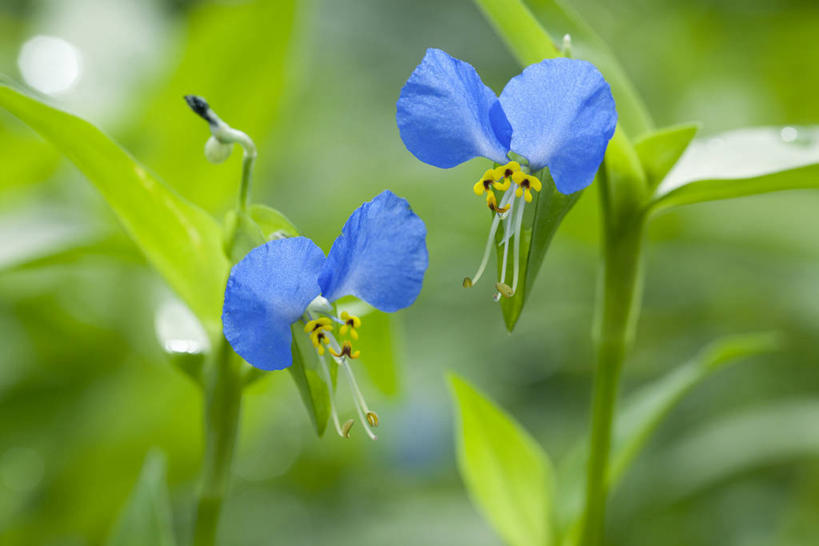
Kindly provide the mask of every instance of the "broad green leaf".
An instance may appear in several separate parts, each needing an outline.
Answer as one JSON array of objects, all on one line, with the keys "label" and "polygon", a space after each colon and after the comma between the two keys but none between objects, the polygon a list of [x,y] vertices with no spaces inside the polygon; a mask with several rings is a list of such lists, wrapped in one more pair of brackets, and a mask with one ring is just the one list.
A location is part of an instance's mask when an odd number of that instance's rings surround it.
[{"label": "broad green leaf", "polygon": [[537,19],[551,36],[561,39],[566,33],[572,37],[572,57],[590,61],[599,69],[611,86],[617,105],[619,121],[630,136],[637,137],[653,129],[653,122],[642,100],[612,51],[597,33],[569,6],[559,0],[527,0],[527,4]]},{"label": "broad green leaf", "polygon": [[226,122],[251,136],[262,152],[257,163],[255,183],[269,183],[259,176],[268,160],[274,157],[275,146],[267,142],[276,135],[277,123],[288,96],[298,96],[296,85],[303,58],[293,41],[301,17],[309,10],[308,3],[291,0],[256,0],[241,2],[205,2],[192,8],[185,32],[184,50],[172,58],[181,58],[177,65],[170,65],[171,72],[156,95],[150,98],[146,109],[134,118],[140,122],[132,130],[132,138],[139,141],[145,151],[145,162],[179,191],[207,210],[219,213],[235,200],[239,187],[242,155],[237,149],[224,164],[214,165],[205,160],[202,149],[209,135],[207,126],[185,106],[181,96],[191,93],[203,96]]},{"label": "broad green leaf", "polygon": [[94,126],[79,118],[41,103],[6,86],[0,84],[0,105],[25,122],[69,158],[97,188],[151,263],[195,313],[213,337],[222,329],[220,317],[228,263],[223,251],[221,230],[214,219],[173,192]]},{"label": "broad green leaf", "polygon": [[673,446],[658,456],[662,462],[656,472],[646,477],[656,484],[662,484],[660,491],[663,501],[672,502],[684,498],[727,479],[755,469],[785,463],[802,458],[816,459],[819,455],[819,400],[814,398],[772,402],[711,421],[694,431],[684,436]]},{"label": "broad green leaf", "polygon": [[695,140],[658,189],[648,210],[655,214],[670,208],[684,205],[790,189],[819,189],[819,127],[775,127],[736,130],[705,139]]},{"label": "broad green leaf", "polygon": [[456,435],[459,470],[473,501],[505,541],[512,546],[542,546],[552,544],[553,532],[551,519],[552,503],[552,468],[547,456],[533,438],[502,410],[460,378],[450,373],[449,382],[459,419]]},{"label": "broad green leaf", "polygon": [[400,389],[399,366],[395,347],[398,336],[398,316],[382,312],[359,300],[352,298],[346,298],[336,303],[339,313],[345,311],[362,319],[362,324],[358,332],[360,337],[355,343],[355,348],[361,350],[361,357],[352,364],[361,363],[373,385],[386,395],[391,396],[397,395]]},{"label": "broad green leaf", "polygon": [[680,158],[701,126],[695,123],[677,125],[662,129],[645,135],[635,143],[635,148],[646,175],[648,185],[651,190],[657,187]]},{"label": "broad green leaf", "polygon": [[[288,368],[298,388],[300,395],[313,425],[318,435],[322,436],[325,430],[330,413],[330,394],[322,365],[308,337],[304,334],[302,322],[296,322],[291,328],[293,337],[292,348],[293,364]],[[333,359],[324,359],[329,363]]]},{"label": "broad green leaf", "polygon": [[164,454],[158,450],[152,450],[146,457],[139,479],[106,544],[108,546],[142,546],[150,544],[156,546],[174,546],[176,543],[173,532],[172,515],[166,481],[166,466]]},{"label": "broad green leaf", "polygon": [[[531,224],[532,228],[524,228],[521,235],[520,278],[519,285],[511,298],[502,298],[501,307],[506,326],[509,331],[513,330],[527,300],[543,262],[550,244],[564,217],[579,199],[582,192],[566,195],[560,194],[547,170],[540,172],[543,190],[535,194],[535,199],[529,207],[534,209],[534,214],[530,216],[531,220],[525,217],[524,226]],[[511,284],[513,260],[513,253],[510,247],[507,284]],[[502,266],[503,248],[500,244],[497,249],[499,275]],[[499,228],[497,241],[502,241],[503,229]]]},{"label": "broad green leaf", "polygon": [[[610,489],[615,489],[628,468],[667,415],[690,392],[714,373],[728,365],[750,357],[775,350],[778,346],[778,337],[772,332],[731,336],[712,342],[690,361],[674,369],[667,375],[643,387],[624,401],[623,407],[616,419],[614,428],[608,480]],[[586,459],[587,447],[585,441],[573,449],[562,465],[560,474],[562,491],[559,515],[563,524],[570,526],[567,534],[571,535],[577,528],[581,511],[583,481],[582,477]]]},{"label": "broad green leaf", "polygon": [[298,230],[290,220],[279,211],[265,205],[255,204],[250,207],[248,212],[250,216],[261,229],[264,235],[267,240],[282,234],[291,237],[300,235]]},{"label": "broad green leaf", "polygon": [[557,57],[561,54],[547,33],[534,17],[529,9],[522,0],[475,0],[475,2],[495,29],[520,64],[524,66],[540,62],[544,59]]}]

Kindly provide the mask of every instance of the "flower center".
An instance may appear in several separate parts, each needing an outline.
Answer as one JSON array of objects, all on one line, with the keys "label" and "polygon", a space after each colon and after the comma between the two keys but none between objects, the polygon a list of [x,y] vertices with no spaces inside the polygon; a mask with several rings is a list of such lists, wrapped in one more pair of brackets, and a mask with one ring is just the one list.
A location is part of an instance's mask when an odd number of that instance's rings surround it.
[{"label": "flower center", "polygon": [[[336,365],[344,369],[353,394],[353,398],[359,419],[369,437],[375,441],[376,437],[370,429],[378,426],[378,415],[369,409],[349,364],[349,360],[358,359],[362,351],[353,349],[353,340],[357,341],[359,337],[357,329],[361,327],[362,322],[360,318],[344,311],[338,317],[325,299],[320,305],[311,305],[305,313],[305,324],[304,331],[309,335],[318,355],[330,394],[330,402],[331,416],[337,432],[342,437],[349,438],[351,430],[355,422],[350,419],[341,426],[335,406],[334,396],[335,390],[328,365],[325,359],[325,345],[329,351],[330,355]],[[339,335],[349,337],[340,346],[332,332],[335,323],[340,324]],[[313,313],[322,315],[313,319]]]},{"label": "flower center", "polygon": [[[516,161],[510,161],[508,164],[487,170],[481,178],[473,187],[473,191],[479,196],[485,194],[487,207],[494,213],[490,230],[481,263],[474,277],[465,277],[463,283],[463,287],[471,287],[477,282],[485,271],[498,227],[503,222],[503,238],[499,244],[503,246],[503,253],[501,271],[496,287],[495,301],[499,301],[501,297],[513,297],[519,281],[520,261],[520,241],[525,204],[533,201],[532,191],[539,192],[543,188],[540,180],[529,173],[527,168],[523,167]],[[508,257],[510,242],[513,247],[513,277],[511,286],[506,283]],[[499,203],[495,191],[503,192]],[[515,186],[514,190],[511,189],[513,182]]]}]

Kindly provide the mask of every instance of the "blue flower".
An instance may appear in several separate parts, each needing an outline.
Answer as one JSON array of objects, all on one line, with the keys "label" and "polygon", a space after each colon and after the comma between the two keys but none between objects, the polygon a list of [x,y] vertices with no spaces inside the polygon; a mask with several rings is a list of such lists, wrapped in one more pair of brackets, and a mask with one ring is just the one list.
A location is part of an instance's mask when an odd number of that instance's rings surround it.
[{"label": "blue flower", "polygon": [[[309,238],[301,237],[274,240],[256,248],[232,268],[227,284],[222,318],[225,336],[235,351],[252,365],[263,370],[280,370],[291,366],[292,325],[302,319],[305,323],[305,334],[309,335],[323,363],[326,346],[337,364],[347,367],[347,360],[357,358],[360,352],[352,348],[362,321],[346,312],[337,317],[332,303],[343,296],[355,296],[381,311],[393,312],[412,305],[420,292],[428,262],[425,225],[405,201],[387,190],[355,210],[346,223],[327,256]],[[356,386],[358,414],[372,426],[377,417],[368,410]],[[340,335],[350,337],[340,345],[332,333],[334,323],[340,325]],[[337,428],[342,434],[333,408],[333,417]]]},{"label": "blue flower", "polygon": [[[532,191],[539,192],[543,184],[533,173],[547,168],[559,192],[569,194],[582,190],[591,184],[615,129],[617,114],[609,85],[597,69],[586,61],[564,58],[548,59],[528,67],[508,82],[499,97],[484,84],[472,66],[437,49],[428,49],[424,58],[403,87],[398,100],[396,119],[402,140],[410,152],[423,162],[441,168],[450,168],[476,157],[488,158],[501,166],[486,171],[473,187],[476,194],[486,196],[486,205],[495,213],[488,243],[481,266],[473,279],[465,278],[464,286],[471,286],[483,273],[499,221],[504,221],[504,261],[498,288],[500,294],[510,296],[517,287],[519,242],[525,204],[533,200]],[[515,246],[513,287],[506,285],[506,257],[511,239]],[[504,192],[499,200],[494,191]]]}]

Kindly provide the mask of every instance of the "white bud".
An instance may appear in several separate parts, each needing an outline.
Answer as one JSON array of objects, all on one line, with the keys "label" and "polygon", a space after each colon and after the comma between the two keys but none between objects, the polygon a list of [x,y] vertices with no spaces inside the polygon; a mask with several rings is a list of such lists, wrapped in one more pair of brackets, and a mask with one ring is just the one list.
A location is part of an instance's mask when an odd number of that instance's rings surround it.
[{"label": "white bud", "polygon": [[221,163],[228,159],[232,151],[233,145],[232,143],[224,143],[212,136],[207,141],[205,145],[205,157],[212,163],[216,164]]}]

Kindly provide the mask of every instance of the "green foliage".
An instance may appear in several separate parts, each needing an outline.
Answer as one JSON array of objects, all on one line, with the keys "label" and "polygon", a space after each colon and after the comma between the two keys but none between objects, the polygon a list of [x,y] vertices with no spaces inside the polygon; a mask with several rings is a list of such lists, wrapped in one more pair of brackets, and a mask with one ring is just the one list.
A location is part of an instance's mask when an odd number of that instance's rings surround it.
[{"label": "green foliage", "polygon": [[509,416],[484,396],[454,374],[450,374],[449,382],[456,409],[460,417],[456,435],[459,469],[472,499],[507,543],[514,546],[541,546],[552,544],[553,532],[551,521],[552,499],[552,470],[550,460],[534,439]]},{"label": "green foliage", "polygon": [[[293,363],[288,369],[297,386],[303,403],[308,413],[311,422],[318,435],[322,436],[326,428],[331,409],[330,393],[325,374],[318,356],[308,337],[304,335],[302,322],[296,322],[291,328],[293,338],[292,345]],[[336,364],[332,362],[329,366],[333,384],[335,383]],[[325,357],[326,362],[332,360]]]},{"label": "green foliage", "polygon": [[[234,150],[233,157],[217,167],[204,160],[202,151],[208,132],[206,126],[185,108],[181,96],[190,93],[204,96],[217,112],[224,113],[225,121],[249,134],[261,148],[275,128],[288,94],[294,92],[297,65],[292,65],[290,57],[295,48],[293,41],[301,9],[306,9],[305,4],[292,0],[260,1],[223,4],[209,3],[193,10],[186,30],[187,38],[179,65],[150,99],[133,137],[144,142],[146,162],[176,189],[207,210],[221,213],[227,203],[232,203],[238,190],[241,155]],[[271,153],[271,146],[260,158],[261,162],[281,159]]]},{"label": "green foliage", "polygon": [[[580,198],[582,191],[569,195],[564,195],[558,191],[547,169],[538,174],[543,186],[542,191],[535,194],[534,211],[532,218],[532,228],[523,229],[521,234],[520,283],[513,296],[501,299],[501,307],[505,324],[510,332],[514,329],[540,270],[550,244],[565,216]],[[503,247],[498,245],[497,249],[499,268],[502,261]],[[499,228],[498,240],[502,239],[503,229]]]},{"label": "green foliage", "polygon": [[545,59],[560,56],[560,51],[546,32],[534,18],[530,10],[522,0],[475,0],[475,2],[495,29],[520,64],[525,66],[539,62]]},{"label": "green foliage", "polygon": [[68,157],[98,189],[147,258],[171,286],[197,315],[212,336],[220,335],[222,298],[227,271],[227,261],[222,250],[221,230],[212,218],[167,187],[94,126],[79,118],[46,105],[5,86],[0,86],[0,105],[33,128]]},{"label": "green foliage", "polygon": [[646,175],[648,186],[652,190],[660,184],[685,151],[699,129],[701,124],[689,123],[665,128],[645,135],[635,142],[634,146]]},{"label": "green foliage", "polygon": [[643,387],[628,399],[616,420],[613,438],[613,447],[608,479],[611,488],[616,486],[627,469],[655,430],[674,407],[694,388],[713,374],[727,365],[758,355],[773,351],[779,347],[779,339],[777,335],[770,333],[731,336],[712,342],[689,362],[672,370],[669,374],[655,382]]},{"label": "green foliage", "polygon": [[141,473],[128,501],[121,514],[105,546],[142,546],[150,544],[156,546],[174,546],[176,542],[173,532],[172,515],[166,481],[166,466],[164,454],[158,450],[153,450],[147,454]]},{"label": "green foliage", "polygon": [[399,330],[400,320],[398,316],[382,312],[363,302],[352,298],[343,298],[336,304],[339,312],[345,311],[362,319],[362,325],[360,331],[360,339],[354,343],[357,350],[361,350],[361,357],[352,364],[360,363],[364,368],[370,380],[377,389],[387,396],[396,396],[400,390],[399,364],[397,356],[399,352]]},{"label": "green foliage", "polygon": [[572,56],[592,62],[602,73],[611,86],[613,95],[617,104],[619,122],[630,136],[637,137],[653,129],[653,122],[641,98],[611,49],[587,23],[570,6],[559,0],[526,0],[529,8],[546,32],[555,37],[561,37],[569,33],[572,41]]},{"label": "green foliage", "polygon": [[661,185],[649,206],[649,211],[654,214],[679,206],[791,189],[818,189],[819,183],[819,128],[813,127],[795,128],[780,128],[741,129],[715,136],[692,147],[665,183]]},{"label": "green foliage", "polygon": [[295,236],[299,235],[297,228],[294,225],[286,216],[279,211],[263,204],[254,204],[249,207],[249,214],[252,219],[261,229],[265,239],[269,240],[274,237],[283,235],[290,236]]}]

